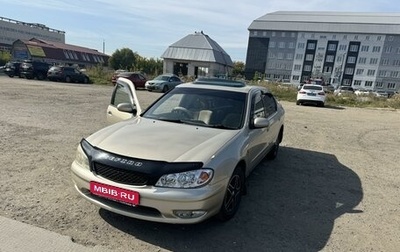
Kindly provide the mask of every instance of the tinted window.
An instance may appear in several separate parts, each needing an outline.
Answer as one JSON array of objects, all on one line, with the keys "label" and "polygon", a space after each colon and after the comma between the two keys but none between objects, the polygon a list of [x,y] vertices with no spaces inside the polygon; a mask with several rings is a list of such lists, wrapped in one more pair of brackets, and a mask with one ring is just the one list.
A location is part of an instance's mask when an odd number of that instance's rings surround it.
[{"label": "tinted window", "polygon": [[115,88],[114,93],[112,97],[111,104],[115,106],[116,106],[121,103],[131,103],[131,93],[129,88],[124,85],[117,83],[116,87]]},{"label": "tinted window", "polygon": [[264,94],[263,96],[263,100],[266,112],[266,117],[268,117],[275,113],[277,111],[277,107],[276,100],[274,98],[271,94]]},{"label": "tinted window", "polygon": [[315,86],[305,85],[304,84],[303,89],[308,90],[322,90],[323,89],[322,86]]}]

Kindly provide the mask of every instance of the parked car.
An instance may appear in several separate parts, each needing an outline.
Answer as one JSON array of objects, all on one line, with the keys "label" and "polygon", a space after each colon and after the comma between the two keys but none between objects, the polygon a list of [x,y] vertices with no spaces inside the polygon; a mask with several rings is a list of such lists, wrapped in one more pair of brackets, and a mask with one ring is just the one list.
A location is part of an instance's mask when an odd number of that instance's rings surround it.
[{"label": "parked car", "polygon": [[76,68],[75,67],[63,66],[52,66],[48,71],[47,76],[49,80],[54,81],[61,81],[69,83],[73,82],[74,83],[84,83],[86,84],[90,82],[89,76],[85,74],[86,73],[80,71]]},{"label": "parked car", "polygon": [[358,89],[359,90],[355,90],[354,93],[355,95],[360,96],[368,96],[372,94],[372,90]]},{"label": "parked car", "polygon": [[47,73],[50,67],[50,64],[46,62],[36,61],[27,60],[22,62],[20,68],[20,72],[21,76],[27,78],[27,79],[31,79],[35,78],[39,80],[42,80],[47,78]]},{"label": "parked car", "polygon": [[3,70],[5,74],[12,78],[12,77],[16,76],[20,77],[20,62],[9,62],[7,63],[6,63]]},{"label": "parked car", "polygon": [[315,104],[322,107],[326,104],[325,103],[326,96],[322,86],[321,85],[309,84],[304,84],[297,94],[297,99],[296,103],[297,105],[308,104]]},{"label": "parked car", "polygon": [[112,76],[111,79],[112,84],[115,85],[117,79],[119,74],[124,72],[128,72],[127,70],[119,69],[115,71]]},{"label": "parked car", "polygon": [[339,86],[334,92],[335,95],[339,96],[345,94],[352,94],[354,93],[354,89],[350,86]]},{"label": "parked car", "polygon": [[204,80],[200,79],[193,82],[179,85],[157,100],[142,113],[133,82],[124,78],[118,78],[107,111],[108,122],[115,123],[81,140],[77,150],[76,157],[71,166],[73,182],[78,193],[87,200],[103,208],[116,213],[144,220],[168,223],[185,224],[198,223],[214,216],[223,221],[231,219],[239,208],[242,196],[246,190],[246,178],[251,172],[264,158],[275,159],[283,137],[285,112],[282,106],[265,87],[246,85],[242,82],[210,79]]},{"label": "parked car", "polygon": [[331,84],[324,84],[326,85],[322,85],[323,89],[325,93],[333,93],[335,89],[335,87]]},{"label": "parked car", "polygon": [[134,84],[136,88],[143,88],[144,90],[147,79],[142,73],[136,72],[122,72],[113,77],[113,84],[115,85],[117,79],[120,77],[126,78],[132,81]]},{"label": "parked car", "polygon": [[378,91],[374,91],[372,94],[377,97],[382,98],[387,98],[389,97],[389,93],[383,90],[376,90]]},{"label": "parked car", "polygon": [[148,91],[166,92],[171,89],[180,84],[184,82],[177,76],[173,74],[162,74],[153,79],[146,82],[145,87]]}]

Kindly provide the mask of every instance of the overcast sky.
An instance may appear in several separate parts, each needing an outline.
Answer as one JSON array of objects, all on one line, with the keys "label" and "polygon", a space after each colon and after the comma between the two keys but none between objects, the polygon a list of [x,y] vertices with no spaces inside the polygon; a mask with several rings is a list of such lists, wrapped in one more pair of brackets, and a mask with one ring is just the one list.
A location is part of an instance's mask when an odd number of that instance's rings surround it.
[{"label": "overcast sky", "polygon": [[134,0],[44,0],[18,1],[0,0],[0,16],[25,22],[44,24],[51,28],[65,31],[66,43],[86,47],[103,51],[103,40],[105,44],[105,53],[111,55],[116,49],[129,48],[140,55],[146,57],[160,58],[169,45],[196,31],[202,31],[218,43],[231,57],[233,61],[245,61],[248,38],[248,28],[252,21],[268,13],[276,11],[339,11],[362,12],[400,12],[400,4],[394,0],[301,0],[203,0],[199,1],[187,0],[144,0],[140,1]]}]

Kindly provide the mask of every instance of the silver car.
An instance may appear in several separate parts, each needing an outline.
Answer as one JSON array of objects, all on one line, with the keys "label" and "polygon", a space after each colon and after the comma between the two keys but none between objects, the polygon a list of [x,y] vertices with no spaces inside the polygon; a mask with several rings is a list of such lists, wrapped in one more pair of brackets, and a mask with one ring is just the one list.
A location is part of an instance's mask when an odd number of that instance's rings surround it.
[{"label": "silver car", "polygon": [[247,176],[265,158],[272,159],[276,157],[283,137],[285,112],[282,106],[266,88],[257,86],[249,86],[239,82],[216,79],[200,79],[190,83],[182,84],[165,94],[142,112],[133,83],[126,78],[119,78],[113,92],[111,102],[107,110],[108,120],[113,124],[81,140],[77,150],[76,157],[71,166],[73,183],[81,196],[100,207],[119,214],[139,219],[158,222],[188,224],[200,222],[214,216],[224,221],[231,219],[237,211],[245,190]]}]

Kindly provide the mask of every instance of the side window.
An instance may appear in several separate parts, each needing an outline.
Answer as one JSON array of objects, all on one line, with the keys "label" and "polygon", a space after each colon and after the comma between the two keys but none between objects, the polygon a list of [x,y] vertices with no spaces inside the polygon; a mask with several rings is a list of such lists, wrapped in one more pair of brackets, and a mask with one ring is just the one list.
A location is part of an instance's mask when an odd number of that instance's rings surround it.
[{"label": "side window", "polygon": [[268,117],[275,113],[277,110],[277,106],[275,98],[272,95],[272,94],[267,93],[263,95],[263,100],[265,108],[266,113],[266,117]]},{"label": "side window", "polygon": [[130,89],[127,86],[117,83],[114,92],[112,96],[111,103],[112,105],[116,106],[121,103],[132,103],[131,98],[132,97]]},{"label": "side window", "polygon": [[260,117],[266,117],[265,111],[262,99],[261,92],[257,92],[253,97],[252,108],[252,116],[254,119]]}]

